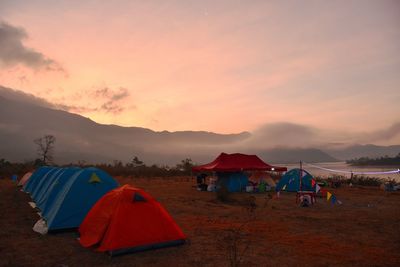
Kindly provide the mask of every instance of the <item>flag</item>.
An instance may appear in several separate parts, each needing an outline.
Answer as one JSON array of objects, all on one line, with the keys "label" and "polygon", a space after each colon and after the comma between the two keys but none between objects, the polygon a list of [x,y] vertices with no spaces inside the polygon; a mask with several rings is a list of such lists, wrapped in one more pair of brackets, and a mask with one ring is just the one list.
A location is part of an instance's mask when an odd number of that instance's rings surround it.
[{"label": "flag", "polygon": [[328,202],[331,197],[333,195],[329,192],[327,192],[327,200]]},{"label": "flag", "polygon": [[331,203],[333,204],[337,203],[335,202],[337,201],[336,196],[332,195],[331,198]]},{"label": "flag", "polygon": [[316,183],[315,192],[318,193],[321,188],[318,184],[317,185]]},{"label": "flag", "polygon": [[313,179],[311,179],[311,184],[313,188],[316,184],[315,180]]}]

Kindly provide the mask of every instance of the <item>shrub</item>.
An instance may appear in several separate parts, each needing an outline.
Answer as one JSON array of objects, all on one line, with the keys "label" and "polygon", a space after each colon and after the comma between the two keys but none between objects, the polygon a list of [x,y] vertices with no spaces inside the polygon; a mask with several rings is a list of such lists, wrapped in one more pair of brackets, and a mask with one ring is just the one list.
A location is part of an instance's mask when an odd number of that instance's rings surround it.
[{"label": "shrub", "polygon": [[384,181],[384,179],[375,177],[358,176],[356,175],[349,179],[348,178],[347,183],[352,183],[353,185],[372,186],[380,186]]}]

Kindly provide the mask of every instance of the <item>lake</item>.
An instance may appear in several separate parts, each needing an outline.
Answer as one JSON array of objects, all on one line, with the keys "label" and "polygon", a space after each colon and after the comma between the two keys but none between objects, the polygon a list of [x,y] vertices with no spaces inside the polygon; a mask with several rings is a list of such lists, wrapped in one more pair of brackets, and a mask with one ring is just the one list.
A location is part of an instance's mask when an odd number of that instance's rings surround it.
[{"label": "lake", "polygon": [[[311,163],[319,167],[331,169],[336,170],[346,171],[361,172],[380,172],[396,170],[400,167],[396,166],[352,166],[343,162],[329,162],[325,163]],[[303,169],[307,170],[310,173],[314,176],[319,176],[326,177],[334,175],[341,175],[346,177],[350,177],[350,174],[346,174],[338,172],[337,173],[325,171],[309,165],[303,162]],[[394,179],[400,182],[400,173],[394,174],[383,174],[363,175],[365,176],[383,178],[387,178]],[[277,164],[277,166],[286,166],[289,170],[293,168],[299,168],[299,163],[295,164]]]}]

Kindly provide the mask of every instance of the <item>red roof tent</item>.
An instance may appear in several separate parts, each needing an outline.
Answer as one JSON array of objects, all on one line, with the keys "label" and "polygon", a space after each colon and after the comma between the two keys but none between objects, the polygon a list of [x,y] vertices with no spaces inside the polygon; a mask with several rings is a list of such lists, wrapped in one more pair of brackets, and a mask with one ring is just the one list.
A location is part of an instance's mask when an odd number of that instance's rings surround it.
[{"label": "red roof tent", "polygon": [[272,166],[268,164],[261,160],[258,156],[254,155],[248,155],[239,153],[229,154],[225,153],[221,153],[215,160],[207,164],[193,167],[192,171],[196,172],[205,171],[234,172],[232,171],[248,171],[252,170],[267,171],[276,171],[280,172],[283,171],[287,171],[287,167],[282,167]]}]

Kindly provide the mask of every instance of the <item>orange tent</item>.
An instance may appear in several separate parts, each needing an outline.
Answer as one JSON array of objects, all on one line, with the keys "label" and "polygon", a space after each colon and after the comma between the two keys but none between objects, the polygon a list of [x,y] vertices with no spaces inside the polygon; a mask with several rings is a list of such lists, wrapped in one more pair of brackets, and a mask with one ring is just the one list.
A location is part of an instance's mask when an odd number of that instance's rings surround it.
[{"label": "orange tent", "polygon": [[91,209],[82,223],[79,228],[81,245],[87,247],[98,245],[97,251],[108,251],[111,255],[115,255],[163,247],[183,244],[187,238],[165,209],[157,201],[144,191],[128,185],[124,185],[105,194]]}]

